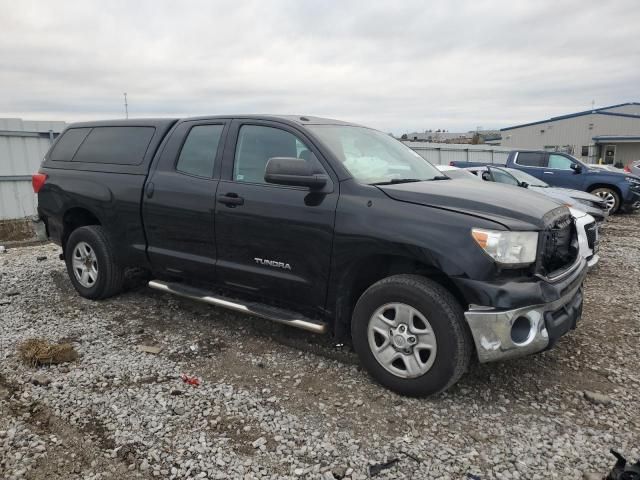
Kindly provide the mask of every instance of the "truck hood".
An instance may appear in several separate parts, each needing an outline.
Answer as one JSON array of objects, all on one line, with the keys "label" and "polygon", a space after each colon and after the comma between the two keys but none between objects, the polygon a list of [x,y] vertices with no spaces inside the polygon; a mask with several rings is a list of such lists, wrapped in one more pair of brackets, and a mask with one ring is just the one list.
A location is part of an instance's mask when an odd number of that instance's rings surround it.
[{"label": "truck hood", "polygon": [[632,173],[622,171],[620,172],[616,172],[603,168],[599,168],[595,165],[589,165],[587,171],[588,173],[595,174],[602,176],[609,177],[613,180],[617,181],[621,181],[625,177],[630,177],[636,180],[640,181],[640,176]]},{"label": "truck hood", "polygon": [[394,200],[454,211],[490,220],[501,224],[505,227],[512,230],[539,230],[545,227],[543,217],[548,212],[558,208],[559,203],[549,197],[518,187],[488,182],[479,182],[472,180],[439,180],[378,186],[384,193]]}]

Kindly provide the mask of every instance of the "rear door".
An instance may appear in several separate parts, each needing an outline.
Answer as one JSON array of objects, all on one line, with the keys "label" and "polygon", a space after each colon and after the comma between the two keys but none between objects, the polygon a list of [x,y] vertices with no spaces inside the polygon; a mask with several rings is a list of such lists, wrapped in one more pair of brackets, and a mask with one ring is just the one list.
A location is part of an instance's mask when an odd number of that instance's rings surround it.
[{"label": "rear door", "polygon": [[514,160],[514,165],[508,165],[523,171],[537,178],[547,181],[544,174],[544,170],[547,160],[545,152],[532,152],[522,151],[518,152]]},{"label": "rear door", "polygon": [[147,180],[143,194],[143,219],[147,240],[149,258],[153,266],[170,274],[209,281],[215,281],[216,246],[215,241],[215,197],[219,182],[220,162],[224,144],[224,139],[229,122],[225,120],[210,121],[191,121],[178,124],[165,145]]},{"label": "rear door", "polygon": [[[217,195],[216,212],[216,234],[218,254],[217,270],[219,282],[233,289],[294,308],[298,311],[312,313],[324,307],[329,277],[335,213],[338,196],[338,182],[328,165],[322,160],[318,149],[303,132],[278,122],[235,120],[230,130],[225,150],[223,171]],[[269,184],[263,179],[267,160],[273,157],[292,157],[303,158],[313,162],[317,173],[325,173],[331,178],[323,190],[313,193],[307,188]]]}]

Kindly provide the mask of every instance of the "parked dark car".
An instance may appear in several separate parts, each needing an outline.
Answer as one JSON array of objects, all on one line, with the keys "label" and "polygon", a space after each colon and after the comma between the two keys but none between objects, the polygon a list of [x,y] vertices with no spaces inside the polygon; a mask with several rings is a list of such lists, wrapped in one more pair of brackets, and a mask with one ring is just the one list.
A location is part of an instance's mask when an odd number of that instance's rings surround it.
[{"label": "parked dark car", "polygon": [[341,340],[350,337],[363,365],[379,383],[404,395],[427,395],[447,389],[462,376],[474,354],[482,362],[521,356],[546,350],[577,324],[582,312],[582,285],[587,269],[577,245],[576,232],[568,208],[524,190],[515,192],[512,187],[450,180],[412,150],[382,132],[342,122],[311,117],[235,116],[78,123],[70,126],[54,143],[33,181],[39,200],[38,211],[51,239],[62,246],[62,256],[75,289],[85,298],[104,299],[121,291],[126,268],[134,266],[150,271],[152,288],[320,333],[329,332]]},{"label": "parked dark car", "polygon": [[[509,155],[505,166],[524,171],[552,186],[567,188],[589,192],[602,198],[606,201],[610,213],[614,213],[620,210],[631,211],[640,208],[640,177],[631,174],[614,172],[587,165],[568,154],[557,152],[552,152],[529,150],[512,150]],[[477,166],[475,162],[451,162],[452,165],[463,168]]]}]

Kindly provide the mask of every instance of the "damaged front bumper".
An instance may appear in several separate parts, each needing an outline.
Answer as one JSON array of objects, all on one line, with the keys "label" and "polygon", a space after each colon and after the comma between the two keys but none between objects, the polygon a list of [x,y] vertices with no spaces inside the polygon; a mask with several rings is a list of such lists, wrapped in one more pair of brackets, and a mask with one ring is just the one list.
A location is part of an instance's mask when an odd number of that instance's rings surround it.
[{"label": "damaged front bumper", "polygon": [[557,286],[559,294],[557,299],[516,308],[504,309],[472,305],[465,315],[475,343],[478,358],[481,363],[519,357],[539,352],[549,348],[562,336],[575,327],[581,316],[583,299],[582,294],[582,282],[587,270],[586,261],[581,258],[568,281],[560,282]]}]

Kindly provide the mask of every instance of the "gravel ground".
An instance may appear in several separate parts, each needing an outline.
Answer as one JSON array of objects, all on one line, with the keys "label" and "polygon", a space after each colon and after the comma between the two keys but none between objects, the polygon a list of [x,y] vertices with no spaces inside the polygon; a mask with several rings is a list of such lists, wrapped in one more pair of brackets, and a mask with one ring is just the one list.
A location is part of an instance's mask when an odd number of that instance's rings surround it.
[{"label": "gravel ground", "polygon": [[[515,361],[474,366],[461,382],[445,394],[426,400],[403,398],[375,385],[359,367],[355,355],[346,347],[333,346],[331,340],[138,287],[108,301],[94,302],[76,296],[54,244],[10,250],[0,256],[0,478],[61,479],[183,478],[274,478],[368,479],[370,465],[399,459],[375,478],[463,479],[470,473],[484,479],[579,479],[587,472],[605,473],[614,464],[608,450],[613,447],[631,458],[640,457],[640,421],[638,395],[640,388],[640,304],[633,302],[640,290],[640,215],[624,215],[611,218],[603,233],[600,267],[587,277],[583,323],[550,352]],[[71,342],[80,354],[76,363],[38,368],[22,365],[15,350],[20,341],[34,337]],[[200,386],[191,386],[180,379],[182,373],[200,378]],[[140,352],[139,345],[161,346],[160,354]]]}]

